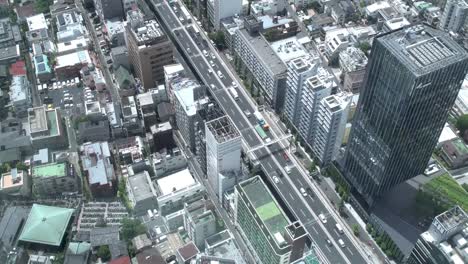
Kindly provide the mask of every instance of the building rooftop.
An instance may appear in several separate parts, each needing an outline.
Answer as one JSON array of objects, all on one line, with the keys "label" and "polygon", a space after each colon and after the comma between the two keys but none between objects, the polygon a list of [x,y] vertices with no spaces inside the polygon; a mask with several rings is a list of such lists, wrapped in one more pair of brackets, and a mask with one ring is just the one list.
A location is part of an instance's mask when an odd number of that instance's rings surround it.
[{"label": "building rooftop", "polygon": [[21,207],[17,206],[11,206],[7,207],[0,221],[0,242],[5,249],[9,250],[13,249],[16,245],[17,232],[19,232],[25,221],[26,221],[30,211],[30,207],[22,206]]},{"label": "building rooftop", "polygon": [[157,183],[162,194],[162,195],[166,195],[189,186],[195,184],[195,181],[192,175],[188,169],[184,169],[184,170],[174,173],[170,175],[157,180]]},{"label": "building rooftop", "polygon": [[14,168],[9,171],[11,172],[4,173],[3,172],[2,177],[0,180],[0,190],[5,189],[21,186],[23,183],[24,178],[22,177],[26,176],[24,172],[23,171],[19,171],[15,168]]},{"label": "building rooftop", "polygon": [[226,115],[210,121],[205,123],[206,128],[211,132],[219,144],[240,137],[240,133],[232,122],[229,116]]},{"label": "building rooftop", "polygon": [[87,50],[81,50],[76,52],[56,57],[57,64],[56,62],[56,68],[60,68],[64,67],[73,66],[79,64],[87,65],[91,63],[93,63],[91,59]]},{"label": "building rooftop", "polygon": [[35,71],[36,75],[42,74],[45,73],[51,73],[52,71],[51,67],[50,67],[48,58],[46,55],[42,54],[40,55],[34,56]]},{"label": "building rooftop", "polygon": [[153,187],[150,177],[147,171],[144,171],[144,172],[133,175],[128,177],[129,186],[127,187],[131,190],[128,192],[132,194],[132,197],[135,201],[136,202],[144,200],[152,197],[156,197],[156,192],[154,188]]},{"label": "building rooftop", "polygon": [[34,16],[28,17],[26,19],[29,30],[29,31],[33,31],[41,29],[47,29],[48,27],[47,22],[43,13],[39,14]]},{"label": "building rooftop", "polygon": [[203,105],[207,103],[209,99],[206,95],[205,90],[199,83],[192,79],[184,78],[172,83],[171,84],[173,88],[175,97],[176,97],[184,109],[187,115],[192,116],[196,114],[201,105]]},{"label": "building rooftop", "polygon": [[286,63],[287,62],[293,59],[301,57],[307,55],[308,53],[299,41],[296,36],[281,40],[271,43],[271,47],[272,49],[281,60]]},{"label": "building rooftop", "polygon": [[32,169],[32,176],[36,178],[60,177],[66,176],[67,174],[67,168],[66,163],[48,163],[50,164],[40,165],[34,166]]},{"label": "building rooftop", "polygon": [[20,48],[18,44],[12,46],[1,48],[0,51],[0,61],[3,60],[8,60],[19,57],[21,53],[20,52]]},{"label": "building rooftop", "polygon": [[424,25],[418,25],[396,31],[389,34],[385,34],[376,38],[376,41],[387,47],[390,52],[394,54],[398,60],[412,72],[419,75],[427,73],[435,69],[444,67],[455,62],[468,59],[468,53],[458,44],[443,32]]},{"label": "building rooftop", "polygon": [[57,52],[60,53],[65,53],[72,52],[78,50],[86,50],[88,46],[89,40],[90,39],[84,38],[81,38],[73,40],[70,41],[57,43]]},{"label": "building rooftop", "polygon": [[385,22],[386,27],[391,31],[399,29],[410,25],[411,24],[406,18],[402,17],[396,17],[398,18],[393,18],[386,21]]},{"label": "building rooftop", "polygon": [[245,39],[251,48],[259,58],[259,59],[274,75],[279,74],[286,72],[286,67],[281,59],[277,56],[275,52],[271,47],[269,43],[261,36],[251,36],[246,29],[241,29],[237,32],[240,32],[240,36]]},{"label": "building rooftop", "polygon": [[189,242],[189,243],[183,246],[178,249],[177,250],[178,253],[182,259],[182,260],[184,263],[189,260],[196,256],[200,251],[199,250],[195,245],[193,242]]},{"label": "building rooftop", "polygon": [[10,96],[10,100],[13,102],[17,102],[22,101],[28,99],[29,101],[29,82],[26,76],[22,75],[18,75],[20,76],[13,76],[9,94]]},{"label": "building rooftop", "polygon": [[[282,234],[286,226],[289,225],[289,221],[286,215],[282,210],[276,200],[267,188],[265,184],[262,179],[258,176],[252,178],[240,183],[239,186],[244,192],[250,202],[255,209],[258,216],[268,230],[272,237],[276,237],[277,234]],[[274,240],[279,244],[278,238]]]},{"label": "building rooftop", "polygon": [[365,69],[368,62],[368,60],[366,56],[362,50],[358,48],[354,47],[349,47],[339,53],[339,58],[341,69],[342,67],[345,72],[352,72],[360,70]]},{"label": "building rooftop", "polygon": [[63,237],[69,225],[74,209],[56,207],[36,204],[34,204],[30,212],[27,220],[20,235],[19,240],[26,242],[57,246],[61,245]]},{"label": "building rooftop", "polygon": [[95,247],[103,245],[109,245],[115,243],[116,243],[120,240],[119,227],[117,226],[110,226],[106,227],[96,227],[90,230],[90,237],[91,247]]},{"label": "building rooftop", "polygon": [[83,170],[87,171],[89,176],[88,175],[89,184],[96,184],[103,185],[107,184],[112,180],[114,176],[114,172],[112,164],[110,163],[110,159],[111,155],[109,147],[108,142],[97,142],[93,143],[88,143],[81,146]]},{"label": "building rooftop", "polygon": [[211,236],[206,239],[206,248],[205,252],[209,255],[217,258],[235,261],[236,264],[244,264],[245,262],[239,250],[236,246],[234,240],[232,236],[228,230],[224,230]]},{"label": "building rooftop", "polygon": [[[461,209],[461,208],[457,206],[435,217],[434,222],[433,224],[437,225],[438,229],[440,230],[449,231],[461,225],[468,223],[468,214]],[[443,233],[445,232],[440,232]]]},{"label": "building rooftop", "polygon": [[149,20],[144,22],[136,28],[133,28],[132,32],[134,36],[138,43],[140,49],[143,48],[150,46],[165,40],[167,39],[167,37],[162,30],[159,25],[155,20]]}]

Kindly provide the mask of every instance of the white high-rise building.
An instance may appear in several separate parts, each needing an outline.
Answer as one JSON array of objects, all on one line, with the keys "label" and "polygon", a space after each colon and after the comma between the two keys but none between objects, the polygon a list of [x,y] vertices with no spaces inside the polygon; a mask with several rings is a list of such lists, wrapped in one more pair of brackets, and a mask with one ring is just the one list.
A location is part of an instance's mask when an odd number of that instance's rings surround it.
[{"label": "white high-rise building", "polygon": [[456,33],[460,31],[465,23],[466,19],[468,15],[468,5],[465,0],[447,0],[439,25],[440,29],[450,31]]},{"label": "white high-rise building", "polygon": [[205,123],[206,145],[207,167],[207,176],[210,184],[221,201],[225,191],[234,187],[240,180],[242,174],[241,167],[241,149],[242,145],[240,133],[227,115]]},{"label": "white high-rise building", "polygon": [[316,58],[305,57],[297,59],[291,61],[288,65],[287,90],[286,95],[285,110],[286,116],[291,124],[295,127],[302,139],[306,141],[309,146],[313,146],[313,140],[315,136],[317,128],[316,124],[319,106],[322,99],[330,95],[334,86],[336,86],[332,76],[327,70],[320,66],[320,61]]},{"label": "white high-rise building", "polygon": [[285,102],[285,106],[284,110],[287,117],[293,124],[297,123],[300,115],[300,110],[301,104],[297,102],[299,102],[301,98],[303,87],[308,77],[314,76],[316,71],[319,64],[319,59],[312,60],[307,57],[303,57],[292,60],[288,63],[287,67],[287,74],[288,74],[286,83],[288,91],[287,92]]},{"label": "white high-rise building", "polygon": [[337,95],[331,95],[321,100],[316,121],[317,128],[315,136],[313,140],[312,150],[316,157],[320,160],[321,164],[327,164],[335,159],[341,146],[342,141],[345,131],[347,120],[347,118],[351,103],[352,95],[347,93],[341,93]]},{"label": "white high-rise building", "polygon": [[220,27],[220,21],[225,18],[233,16],[237,14],[240,15],[242,11],[242,0],[207,0],[208,12],[208,16],[212,24],[217,31]]}]

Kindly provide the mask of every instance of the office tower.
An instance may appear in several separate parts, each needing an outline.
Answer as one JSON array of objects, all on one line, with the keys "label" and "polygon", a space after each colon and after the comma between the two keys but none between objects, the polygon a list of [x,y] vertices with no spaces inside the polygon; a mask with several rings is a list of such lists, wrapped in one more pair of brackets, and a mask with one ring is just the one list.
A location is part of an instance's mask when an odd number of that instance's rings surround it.
[{"label": "office tower", "polygon": [[458,206],[453,208],[435,217],[428,231],[421,234],[410,254],[405,264],[441,264],[464,263],[468,262],[468,244],[466,241],[468,238],[468,215]]},{"label": "office tower", "polygon": [[396,185],[424,172],[442,129],[459,91],[462,82],[468,71],[468,55],[466,51],[441,31],[421,25],[411,27],[388,33],[375,38],[362,92],[360,96],[343,165],[345,176],[357,192],[371,205],[376,198]]},{"label": "office tower", "polygon": [[235,205],[236,211],[234,212],[235,224],[239,228],[241,235],[246,241],[256,259],[256,263],[263,264],[285,264],[293,262],[302,257],[308,240],[308,233],[300,222],[291,222],[259,176],[255,176],[236,185],[235,190]]},{"label": "office tower", "polygon": [[321,100],[317,116],[316,126],[317,124],[317,131],[312,143],[312,151],[323,166],[335,160],[342,143],[346,125],[352,97],[350,94],[346,93],[339,93],[341,94],[328,96]]},{"label": "office tower", "polygon": [[208,16],[213,27],[217,30],[220,28],[220,21],[225,18],[234,16],[235,15],[240,15],[242,11],[242,0],[207,0],[207,10]]},{"label": "office tower", "polygon": [[461,30],[465,23],[466,19],[468,15],[468,4],[463,0],[447,0],[441,19],[439,25],[440,29],[449,31],[457,33]]},{"label": "office tower", "polygon": [[156,87],[158,82],[164,81],[164,71],[163,66],[173,63],[173,56],[172,43],[164,33],[157,22],[154,20],[144,20],[143,15],[140,10],[132,10],[127,13],[126,38],[130,64],[131,64],[136,75],[142,82],[145,89],[148,89]]},{"label": "office tower", "polygon": [[206,146],[207,168],[207,176],[210,184],[221,202],[225,191],[231,189],[238,183],[241,176],[241,152],[242,144],[240,134],[228,116],[223,116],[205,123]]},{"label": "office tower", "polygon": [[124,9],[122,0],[95,0],[94,2],[96,11],[102,21],[108,20],[113,18],[117,18],[120,19],[124,18]]}]

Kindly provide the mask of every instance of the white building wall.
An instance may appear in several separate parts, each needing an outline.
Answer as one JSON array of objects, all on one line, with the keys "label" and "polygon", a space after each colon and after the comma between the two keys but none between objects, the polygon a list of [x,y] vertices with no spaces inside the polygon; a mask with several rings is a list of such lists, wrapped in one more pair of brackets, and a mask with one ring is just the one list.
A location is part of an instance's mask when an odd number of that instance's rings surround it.
[{"label": "white building wall", "polygon": [[242,0],[208,0],[208,11],[210,19],[212,23],[216,30],[220,30],[220,21],[225,18],[233,16],[237,14],[241,14],[242,10]]},{"label": "white building wall", "polygon": [[468,15],[468,4],[463,0],[448,0],[444,9],[440,22],[439,27],[443,30],[451,31],[457,33],[461,30],[465,23],[466,19]]},{"label": "white building wall", "polygon": [[315,155],[319,159],[322,164],[327,164],[335,159],[341,146],[342,141],[344,134],[351,102],[351,95],[344,93],[339,95],[331,95],[321,100],[316,121],[317,128],[316,135],[313,142],[312,149]]}]

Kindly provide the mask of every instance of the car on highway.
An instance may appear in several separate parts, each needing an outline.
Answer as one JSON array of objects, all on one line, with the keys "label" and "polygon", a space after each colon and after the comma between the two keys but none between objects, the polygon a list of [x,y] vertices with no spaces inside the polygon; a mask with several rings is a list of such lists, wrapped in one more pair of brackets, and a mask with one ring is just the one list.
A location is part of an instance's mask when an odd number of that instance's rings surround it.
[{"label": "car on highway", "polygon": [[338,232],[338,233],[343,234],[344,232],[344,231],[340,224],[337,223],[335,226]]},{"label": "car on highway", "polygon": [[211,84],[210,87],[214,90],[216,88],[214,84]]},{"label": "car on highway", "polygon": [[323,224],[327,223],[327,220],[324,214],[322,213],[320,214],[318,215],[320,216],[318,216],[321,221]]},{"label": "car on highway", "polygon": [[202,51],[204,56],[207,57],[208,57],[208,52],[205,50]]},{"label": "car on highway", "polygon": [[338,243],[340,246],[340,247],[344,248],[345,246],[345,244],[343,240],[341,238],[340,240],[339,238]]},{"label": "car on highway", "polygon": [[211,60],[209,62],[211,66],[211,67],[215,67],[215,63]]},{"label": "car on highway", "polygon": [[301,194],[305,197],[309,196],[308,195],[306,191],[302,186],[300,189]]},{"label": "car on highway", "polygon": [[326,242],[328,246],[333,246],[332,241],[331,243],[330,239],[326,239]]},{"label": "car on highway", "polygon": [[274,176],[272,177],[274,182],[277,184],[279,183],[279,178],[276,176]]},{"label": "car on highway", "polygon": [[289,166],[285,166],[284,168],[287,174],[290,174],[291,172],[291,168]]},{"label": "car on highway", "polygon": [[213,59],[217,58],[216,57],[214,53],[211,53],[211,58]]},{"label": "car on highway", "polygon": [[233,81],[232,84],[233,87],[236,88],[237,88],[237,83]]},{"label": "car on highway", "polygon": [[217,76],[218,74],[219,78],[224,78],[224,76],[221,71],[217,71]]},{"label": "car on highway", "polygon": [[251,112],[248,110],[244,110],[244,112],[245,116],[249,118],[251,116]]}]

